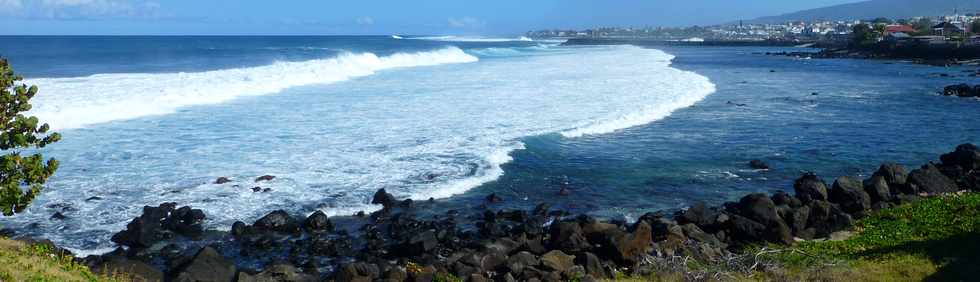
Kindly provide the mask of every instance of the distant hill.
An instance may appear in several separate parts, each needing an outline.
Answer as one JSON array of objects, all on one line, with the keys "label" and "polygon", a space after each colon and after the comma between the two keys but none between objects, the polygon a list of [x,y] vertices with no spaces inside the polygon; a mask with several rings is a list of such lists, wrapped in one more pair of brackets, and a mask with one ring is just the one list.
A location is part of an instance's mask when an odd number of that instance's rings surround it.
[{"label": "distant hill", "polygon": [[980,13],[980,0],[873,0],[868,1],[807,10],[775,16],[764,17],[748,21],[752,23],[775,23],[802,20],[808,21],[817,20],[837,20],[860,19],[870,19],[878,17],[883,17],[895,19],[919,16],[935,16],[952,14],[957,8],[960,14],[973,13]]}]

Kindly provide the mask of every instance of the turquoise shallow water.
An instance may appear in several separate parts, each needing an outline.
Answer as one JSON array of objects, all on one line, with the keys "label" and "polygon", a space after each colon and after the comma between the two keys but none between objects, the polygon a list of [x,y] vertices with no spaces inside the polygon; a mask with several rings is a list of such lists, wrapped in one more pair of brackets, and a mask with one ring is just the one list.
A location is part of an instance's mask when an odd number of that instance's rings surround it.
[{"label": "turquoise shallow water", "polygon": [[[46,237],[76,250],[97,251],[114,247],[107,239],[140,212],[140,207],[170,200],[206,210],[209,228],[227,229],[234,220],[251,221],[276,208],[302,214],[319,209],[339,216],[374,207],[367,204],[373,191],[382,187],[401,197],[440,198],[433,212],[474,207],[492,192],[506,199],[493,208],[528,208],[542,201],[573,211],[612,217],[636,217],[643,212],[684,207],[695,201],[722,202],[749,192],[785,189],[804,170],[828,176],[869,174],[883,160],[919,165],[960,143],[980,141],[976,101],[938,96],[935,92],[946,84],[977,80],[963,75],[964,68],[941,68],[890,62],[847,60],[805,60],[757,54],[774,49],[670,47],[660,50],[626,46],[563,47],[554,42],[530,42],[517,39],[455,38],[395,39],[387,37],[146,38],[3,38],[1,50],[31,82],[42,86],[35,113],[59,126],[66,139],[46,152],[62,161],[62,168],[27,214],[1,220],[21,233]],[[758,157],[775,167],[765,172],[748,169],[747,162]],[[251,179],[268,173],[278,177],[270,182],[256,183]],[[235,180],[223,185],[210,184],[221,175]],[[56,211],[65,214],[68,220],[49,220]],[[266,193],[251,192],[256,186],[272,190]]]}]

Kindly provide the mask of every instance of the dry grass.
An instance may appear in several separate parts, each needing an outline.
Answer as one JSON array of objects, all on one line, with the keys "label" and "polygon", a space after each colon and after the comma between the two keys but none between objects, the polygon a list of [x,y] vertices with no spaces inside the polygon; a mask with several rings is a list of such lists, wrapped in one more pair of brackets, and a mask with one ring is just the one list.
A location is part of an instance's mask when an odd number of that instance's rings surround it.
[{"label": "dry grass", "polygon": [[0,238],[0,281],[6,282],[23,281],[36,281],[40,282],[55,281],[127,281],[118,275],[107,276],[95,274],[86,266],[76,261],[72,257],[55,253],[52,247],[45,245],[30,245],[25,243],[4,238]]}]

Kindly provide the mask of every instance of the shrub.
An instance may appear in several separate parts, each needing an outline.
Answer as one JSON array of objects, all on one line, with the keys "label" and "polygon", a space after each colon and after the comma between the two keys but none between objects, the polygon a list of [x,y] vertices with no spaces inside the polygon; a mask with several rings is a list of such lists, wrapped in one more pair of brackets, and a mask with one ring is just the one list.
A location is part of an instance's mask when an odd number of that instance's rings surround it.
[{"label": "shrub", "polygon": [[22,156],[20,150],[37,150],[60,140],[61,136],[57,133],[48,133],[50,126],[46,123],[39,125],[39,118],[32,116],[28,117],[23,114],[33,108],[29,102],[37,93],[37,87],[23,84],[16,84],[23,79],[16,75],[6,59],[0,58],[0,149],[5,155],[0,156],[0,211],[5,217],[23,211],[41,190],[42,186],[58,167],[58,162],[54,159],[45,160],[41,153],[35,153],[28,156]]}]

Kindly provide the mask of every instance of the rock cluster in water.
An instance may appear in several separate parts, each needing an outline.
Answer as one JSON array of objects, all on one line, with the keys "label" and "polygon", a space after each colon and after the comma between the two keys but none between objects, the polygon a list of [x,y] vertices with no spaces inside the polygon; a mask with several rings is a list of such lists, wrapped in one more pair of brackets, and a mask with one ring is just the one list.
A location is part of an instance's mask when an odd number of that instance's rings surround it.
[{"label": "rock cluster in water", "polygon": [[976,97],[980,97],[980,84],[972,86],[965,84],[961,84],[946,86],[943,91],[943,95],[948,96],[956,96],[965,98]]},{"label": "rock cluster in water", "polygon": [[[382,189],[375,194],[372,203],[384,206],[382,210],[364,216],[363,223],[354,233],[339,229],[322,211],[301,219],[280,210],[272,212],[251,224],[236,222],[229,233],[205,240],[206,244],[182,248],[174,243],[176,238],[200,239],[204,212],[170,203],[144,209],[144,213],[113,237],[113,241],[126,247],[105,255],[85,259],[98,270],[123,271],[148,280],[203,281],[430,281],[450,274],[467,281],[590,281],[613,277],[614,273],[639,271],[658,258],[682,256],[710,262],[729,256],[742,245],[766,242],[789,245],[801,239],[825,238],[836,232],[849,229],[856,220],[876,210],[912,201],[924,196],[968,190],[980,191],[980,151],[975,145],[965,144],[942,156],[939,164],[931,163],[911,171],[898,164],[884,163],[868,180],[841,176],[829,184],[815,174],[805,174],[795,181],[792,194],[781,192],[771,195],[756,193],[714,208],[700,203],[669,215],[663,212],[645,214],[634,222],[604,221],[585,215],[571,215],[542,204],[531,210],[486,210],[470,216],[454,211],[424,219],[413,215],[414,210],[425,204],[399,200]],[[260,269],[241,268],[227,255],[243,260],[276,257],[280,259],[264,263]],[[486,200],[490,204],[504,200],[492,194]]]}]

